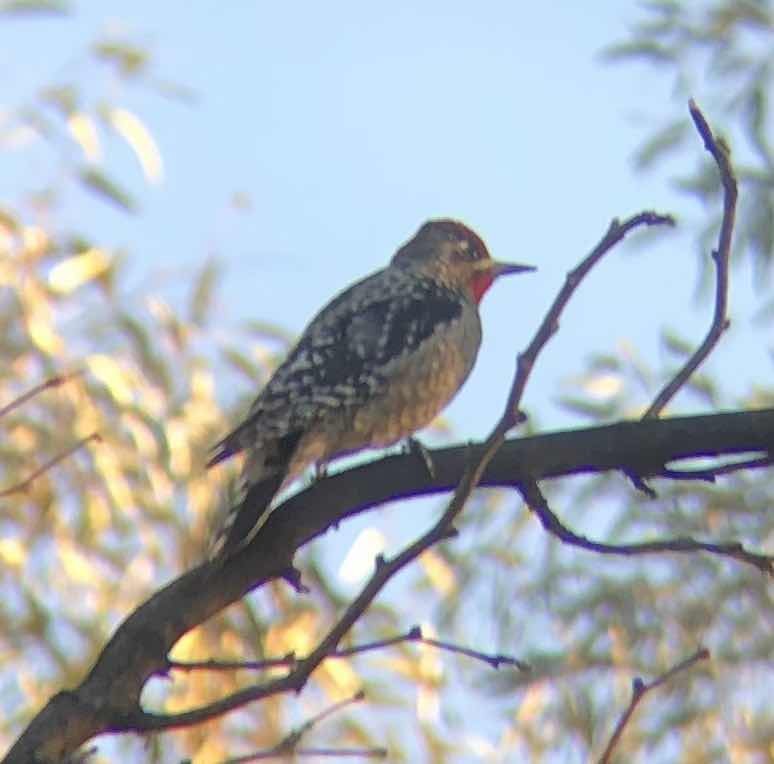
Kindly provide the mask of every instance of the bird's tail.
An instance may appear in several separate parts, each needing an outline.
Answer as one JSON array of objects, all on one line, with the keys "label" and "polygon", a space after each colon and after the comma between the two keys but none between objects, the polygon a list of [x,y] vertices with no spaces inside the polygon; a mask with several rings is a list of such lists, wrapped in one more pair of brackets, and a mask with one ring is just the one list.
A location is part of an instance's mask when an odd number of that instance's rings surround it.
[{"label": "bird's tail", "polygon": [[272,500],[284,481],[287,471],[281,471],[273,474],[265,479],[246,487],[243,492],[243,497],[233,506],[229,510],[211,545],[208,556],[210,560],[230,558],[250,543],[269,517],[269,510]]},{"label": "bird's tail", "polygon": [[[237,500],[231,505],[210,546],[208,557],[211,561],[218,559],[225,560],[233,556],[250,543],[269,517],[271,502],[288,477],[291,457],[300,438],[300,433],[294,433],[263,444],[262,448],[249,452],[243,471],[244,482]],[[210,464],[214,464],[228,457],[228,439],[221,442]]]}]

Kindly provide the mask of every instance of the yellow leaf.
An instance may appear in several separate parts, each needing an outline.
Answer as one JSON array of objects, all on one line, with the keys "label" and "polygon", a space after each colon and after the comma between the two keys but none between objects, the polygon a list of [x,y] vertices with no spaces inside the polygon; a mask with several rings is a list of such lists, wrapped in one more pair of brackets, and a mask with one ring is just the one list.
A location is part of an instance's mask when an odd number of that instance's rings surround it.
[{"label": "yellow leaf", "polygon": [[205,368],[198,367],[193,370],[190,381],[191,394],[192,398],[199,399],[203,399],[210,404],[213,401],[215,393],[215,385],[212,370]]},{"label": "yellow leaf", "polygon": [[84,583],[93,583],[96,576],[93,566],[84,555],[68,542],[64,541],[60,541],[57,547],[58,555],[65,573],[71,579],[77,582]]},{"label": "yellow leaf", "polygon": [[45,230],[37,226],[24,226],[22,230],[22,245],[26,254],[34,256],[39,256],[46,253],[51,247],[51,242],[48,235]]},{"label": "yellow leaf", "polygon": [[86,363],[92,374],[107,387],[113,398],[120,404],[130,404],[133,400],[133,392],[125,373],[119,364],[110,356],[102,354],[96,354],[86,358]]},{"label": "yellow leaf", "polygon": [[168,421],[165,428],[170,454],[170,468],[173,474],[179,476],[187,476],[191,468],[191,455],[187,428],[184,422],[176,417]]},{"label": "yellow leaf", "polygon": [[71,134],[82,150],[87,160],[94,163],[98,163],[101,159],[102,153],[96,126],[93,119],[87,114],[80,112],[74,112],[67,118],[67,125]]},{"label": "yellow leaf", "polygon": [[183,635],[175,644],[172,649],[171,656],[174,660],[183,661],[189,661],[197,659],[202,653],[201,638],[200,632],[196,630],[192,630]]},{"label": "yellow leaf", "polygon": [[163,176],[163,164],[160,152],[151,134],[138,117],[127,110],[119,108],[112,108],[108,113],[108,117],[112,126],[128,143],[137,157],[147,181],[151,183],[159,183]]},{"label": "yellow leaf", "polygon": [[299,656],[304,656],[313,648],[317,626],[317,615],[310,611],[305,611],[295,616],[291,621],[274,625],[268,631],[266,639],[266,652],[270,655],[282,655],[289,652],[293,652]]},{"label": "yellow leaf", "polygon": [[422,554],[419,559],[420,563],[434,588],[443,596],[447,596],[451,594],[455,591],[456,585],[454,571],[436,551],[429,549]]},{"label": "yellow leaf", "polygon": [[137,451],[144,461],[150,462],[158,459],[158,444],[153,431],[143,419],[132,412],[128,411],[122,413],[121,417],[122,423],[130,433],[134,442]]},{"label": "yellow leaf", "polygon": [[33,342],[40,350],[49,355],[55,356],[62,350],[63,346],[61,339],[54,330],[50,322],[40,313],[27,317],[27,327],[29,335]]},{"label": "yellow leaf", "polygon": [[521,703],[516,714],[516,719],[519,723],[524,725],[535,724],[544,710],[548,702],[548,697],[547,688],[539,683],[530,686],[523,695]]},{"label": "yellow leaf", "polygon": [[[158,504],[162,505],[170,502],[173,496],[174,486],[164,471],[155,465],[150,463],[147,468],[147,476],[155,500]],[[210,499],[213,494],[210,493]]]},{"label": "yellow leaf", "polygon": [[116,506],[121,508],[124,512],[133,507],[132,494],[131,489],[122,471],[117,458],[113,450],[108,448],[99,448],[93,452],[96,469],[102,477],[106,488]]},{"label": "yellow leaf", "polygon": [[110,524],[110,511],[105,500],[101,494],[95,491],[87,492],[85,499],[87,516],[89,524],[95,535],[99,535],[109,528]]},{"label": "yellow leaf", "polygon": [[[13,261],[4,258],[4,253],[0,252],[0,286],[12,286],[18,283],[19,276],[16,265]],[[0,241],[0,251],[4,247],[4,243]]]},{"label": "yellow leaf", "polygon": [[24,563],[26,556],[26,551],[23,545],[18,539],[10,538],[0,539],[0,560],[4,565],[15,568],[20,567]]},{"label": "yellow leaf", "polygon": [[319,671],[318,680],[330,699],[337,701],[350,697],[362,687],[362,680],[352,667],[351,663],[345,660],[331,660],[324,663]]},{"label": "yellow leaf", "polygon": [[19,293],[23,304],[23,313],[29,336],[35,345],[43,352],[49,355],[57,355],[63,348],[63,342],[54,329],[54,315],[45,293],[36,282],[26,281],[21,288]]},{"label": "yellow leaf", "polygon": [[81,253],[65,259],[52,268],[48,276],[48,283],[52,290],[60,294],[69,294],[81,286],[104,273],[111,265],[111,257],[101,248],[91,248]]}]

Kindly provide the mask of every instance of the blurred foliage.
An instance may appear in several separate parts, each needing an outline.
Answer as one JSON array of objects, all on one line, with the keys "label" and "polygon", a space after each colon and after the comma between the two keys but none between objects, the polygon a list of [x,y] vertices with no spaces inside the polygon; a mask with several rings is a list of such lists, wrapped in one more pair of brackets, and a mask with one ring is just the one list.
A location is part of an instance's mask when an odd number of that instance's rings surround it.
[{"label": "blurred foliage", "polygon": [[[54,376],[78,372],[0,416],[0,619],[0,748],[4,749],[53,692],[79,682],[118,622],[156,589],[197,560],[229,476],[203,473],[206,449],[228,426],[215,385],[254,391],[291,340],[277,327],[256,320],[234,330],[216,322],[218,263],[204,261],[183,299],[169,299],[155,286],[141,295],[126,288],[125,262],[133,256],[83,226],[72,227],[63,205],[74,187],[88,192],[81,205],[109,203],[120,211],[141,213],[141,204],[116,175],[100,134],[114,130],[135,152],[149,184],[162,177],[162,154],[122,84],[159,89],[150,52],[130,41],[110,38],[93,43],[88,65],[110,69],[109,96],[69,82],[46,83],[2,123],[0,149],[11,150],[25,134],[24,150],[58,164],[56,188],[24,190],[0,203],[0,409]],[[533,672],[491,671],[480,663],[411,643],[322,665],[300,697],[270,699],[200,727],[152,738],[99,740],[95,761],[209,762],[278,743],[291,728],[364,687],[367,700],[327,719],[308,734],[315,746],[387,746],[393,761],[582,761],[600,753],[631,692],[632,677],[652,678],[705,643],[714,658],[671,682],[641,704],[619,746],[618,762],[765,762],[774,758],[774,716],[769,698],[774,640],[771,593],[756,570],[706,556],[676,555],[635,559],[603,558],[553,542],[507,492],[479,491],[461,520],[459,540],[436,547],[392,584],[356,627],[347,644],[393,637],[419,622],[426,635],[529,661]],[[770,55],[749,41],[772,40],[768,3],[650,3],[628,41],[609,50],[611,58],[653,62],[673,76],[681,94],[680,121],[668,124],[638,153],[642,167],[663,161],[685,138],[682,91],[691,91],[693,74],[707,76],[726,117],[716,112],[714,123],[743,131],[752,150],[736,157],[742,178],[742,250],[767,266],[771,254],[772,160],[767,134]],[[553,507],[577,532],[623,542],[687,534],[719,540],[738,539],[770,553],[774,539],[771,483],[763,472],[728,476],[715,485],[655,483],[660,498],[645,501],[618,475],[570,480],[545,487]],[[250,659],[308,652],[347,601],[337,558],[328,559],[317,544],[299,560],[313,595],[300,598],[281,582],[268,586],[182,639],[173,652],[177,660]],[[653,369],[630,347],[591,360],[563,401],[570,416],[584,423],[636,416],[692,347],[678,333],[664,333],[667,367]],[[151,681],[144,696],[146,707],[176,711],[209,701],[252,681],[249,672],[195,673]],[[370,568],[381,527],[409,506],[367,517],[348,560],[354,576]],[[690,388],[704,410],[733,405],[773,405],[770,386],[754,387],[746,401],[726,401],[714,380],[699,375]],[[704,164],[681,184],[719,209],[713,169]],[[17,1],[0,3],[1,13],[68,13],[67,3]],[[35,470],[93,433],[99,436],[25,485]],[[699,233],[704,253],[715,227]],[[177,101],[184,85],[164,88]]]},{"label": "blurred foliage", "polygon": [[679,107],[666,115],[660,103],[656,107],[660,123],[635,154],[635,165],[641,170],[663,172],[680,158],[690,157],[694,169],[676,171],[675,186],[702,202],[704,213],[709,213],[696,236],[706,285],[711,279],[706,253],[713,247],[720,220],[720,180],[709,155],[697,156],[694,133],[684,105],[693,96],[727,136],[734,152],[732,157],[740,184],[739,205],[734,250],[736,258],[751,257],[762,286],[768,286],[768,277],[774,258],[774,133],[770,105],[774,83],[774,12],[770,0],[705,0],[688,3],[677,0],[651,0],[644,2],[627,40],[613,44],[605,51],[605,59],[616,64],[635,63],[656,67],[671,79],[673,96]]}]

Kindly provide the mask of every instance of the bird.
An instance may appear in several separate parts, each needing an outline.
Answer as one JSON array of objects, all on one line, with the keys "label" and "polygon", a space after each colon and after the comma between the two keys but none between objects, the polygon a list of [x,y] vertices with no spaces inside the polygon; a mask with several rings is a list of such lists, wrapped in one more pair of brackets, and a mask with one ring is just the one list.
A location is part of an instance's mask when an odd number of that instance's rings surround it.
[{"label": "bird", "polygon": [[254,538],[269,515],[270,504],[277,493],[312,466],[323,471],[331,460],[367,449],[385,448],[410,438],[417,431],[431,423],[458,392],[474,366],[483,335],[478,304],[498,277],[536,270],[534,266],[493,260],[482,238],[464,223],[451,219],[433,219],[424,223],[412,238],[399,248],[387,266],[346,288],[318,312],[252,403],[245,418],[212,448],[208,469],[244,451],[239,497],[226,516],[210,544],[209,560],[232,558]]}]

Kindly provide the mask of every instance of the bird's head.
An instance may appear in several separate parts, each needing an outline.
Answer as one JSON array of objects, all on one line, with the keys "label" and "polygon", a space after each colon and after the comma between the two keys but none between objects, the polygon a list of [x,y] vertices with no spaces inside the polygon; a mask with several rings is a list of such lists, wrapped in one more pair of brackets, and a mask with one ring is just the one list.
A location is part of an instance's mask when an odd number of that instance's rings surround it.
[{"label": "bird's head", "polygon": [[536,270],[534,266],[501,262],[492,259],[484,242],[475,232],[460,222],[449,219],[436,219],[424,223],[414,237],[401,247],[393,257],[392,264],[414,269],[466,294],[478,303],[496,279],[500,276]]}]

